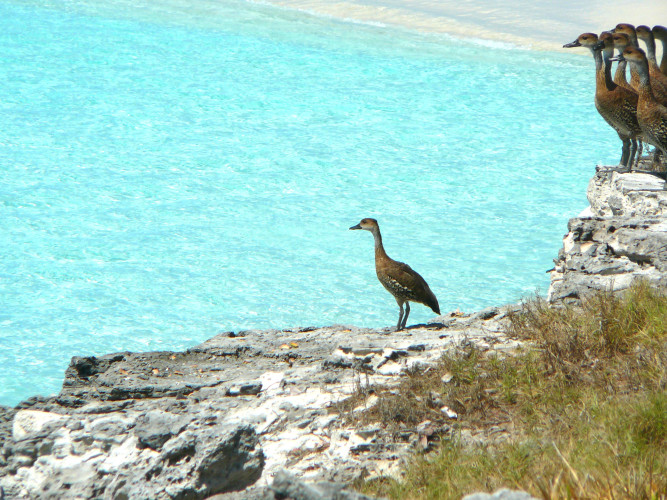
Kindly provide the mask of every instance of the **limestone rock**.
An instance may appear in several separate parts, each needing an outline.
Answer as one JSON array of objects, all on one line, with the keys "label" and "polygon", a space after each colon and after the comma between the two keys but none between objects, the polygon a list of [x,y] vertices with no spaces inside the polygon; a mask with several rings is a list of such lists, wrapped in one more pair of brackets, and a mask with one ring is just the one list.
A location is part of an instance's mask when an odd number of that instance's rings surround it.
[{"label": "limestone rock", "polygon": [[14,416],[12,430],[12,438],[17,441],[23,439],[27,436],[40,432],[45,427],[49,425],[56,425],[67,417],[61,415],[42,411],[26,410],[21,410]]},{"label": "limestone rock", "polygon": [[637,279],[643,279],[658,287],[667,287],[667,195],[665,179],[644,173],[620,173],[612,169],[600,169],[589,183],[588,197],[592,207],[586,213],[569,221],[568,231],[551,274],[551,284],[548,295],[550,301],[574,301],[595,290],[621,291],[627,288]]},{"label": "limestone rock", "polygon": [[271,489],[274,492],[275,498],[288,498],[294,500],[373,500],[373,498],[347,489],[347,485],[341,483],[329,482],[322,482],[311,484],[307,484],[286,472],[281,470],[275,476]]},{"label": "limestone rock", "polygon": [[615,168],[598,168],[598,170],[589,183],[587,194],[592,215],[599,217],[619,216],[628,217],[667,217],[667,197],[666,182],[664,178],[657,175],[645,173],[620,173]]},{"label": "limestone rock", "polygon": [[526,492],[516,490],[500,489],[492,494],[482,493],[476,493],[465,496],[462,500],[538,500],[534,497]]},{"label": "limestone rock", "polygon": [[[0,415],[0,436],[5,437],[0,454],[0,486],[7,498],[204,498],[216,495],[224,499],[279,498],[276,488],[317,498],[364,498],[343,487],[358,478],[399,474],[402,459],[411,454],[423,431],[408,428],[398,436],[377,424],[358,429],[346,422],[336,405],[356,391],[360,384],[394,385],[412,366],[434,363],[453,346],[475,343],[482,349],[515,349],[518,343],[505,337],[503,329],[506,314],[514,305],[472,316],[451,315],[447,321],[415,326],[399,332],[341,326],[223,333],[184,352],[120,353],[96,357],[74,357],[68,367],[61,392],[52,398],[33,397]],[[297,479],[273,482],[279,472],[287,466]],[[371,394],[359,407],[359,411],[377,404],[378,397]]]}]

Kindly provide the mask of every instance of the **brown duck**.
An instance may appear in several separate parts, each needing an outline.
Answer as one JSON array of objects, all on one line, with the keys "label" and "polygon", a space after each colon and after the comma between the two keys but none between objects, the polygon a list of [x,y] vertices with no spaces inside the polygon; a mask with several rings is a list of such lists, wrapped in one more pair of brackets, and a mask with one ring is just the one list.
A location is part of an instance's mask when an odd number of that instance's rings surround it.
[{"label": "brown duck", "polygon": [[630,156],[636,149],[635,135],[631,133],[627,129],[619,127],[614,121],[617,109],[614,104],[609,102],[609,92],[606,81],[603,61],[601,51],[602,47],[598,42],[598,36],[593,33],[583,33],[573,42],[563,45],[564,48],[579,47],[585,47],[589,49],[593,55],[595,61],[596,71],[595,106],[602,117],[617,133],[622,142],[622,153],[620,165],[625,166],[631,166]]},{"label": "brown duck", "polygon": [[377,276],[382,285],[393,295],[399,306],[400,310],[397,326],[397,330],[404,330],[410,311],[409,301],[418,302],[431,308],[436,314],[440,314],[439,304],[435,296],[424,279],[407,264],[393,260],[386,254],[382,242],[382,238],[377,220],[370,218],[363,218],[358,225],[350,227],[350,230],[367,230],[373,234],[375,245],[375,263]]},{"label": "brown duck", "polygon": [[623,54],[614,59],[625,59],[631,67],[636,70],[639,76],[639,85],[637,115],[639,124],[647,141],[652,144],[657,148],[665,155],[667,155],[667,108],[656,99],[652,90],[648,59],[642,49],[632,47],[628,47],[623,52]]},{"label": "brown duck", "polygon": [[[602,32],[599,38],[599,42],[593,46],[593,50],[602,50],[604,66],[604,88],[596,92],[596,101],[601,114],[607,117],[621,137],[630,137],[631,145],[627,165],[632,170],[633,162],[636,152],[638,162],[641,152],[642,130],[638,124],[637,115],[638,95],[635,91],[616,84],[612,79],[611,70],[614,48],[613,37],[610,32]],[[599,81],[599,71],[595,78]],[[638,150],[637,140],[640,140]]]}]

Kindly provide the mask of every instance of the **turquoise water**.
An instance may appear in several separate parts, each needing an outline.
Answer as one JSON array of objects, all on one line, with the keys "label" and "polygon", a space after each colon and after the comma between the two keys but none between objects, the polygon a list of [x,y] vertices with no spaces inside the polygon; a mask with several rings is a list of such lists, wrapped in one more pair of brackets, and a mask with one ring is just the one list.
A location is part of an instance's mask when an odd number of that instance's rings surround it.
[{"label": "turquoise water", "polygon": [[[260,5],[223,1],[212,11],[170,7],[158,12],[122,4],[0,2],[0,317],[0,403],[13,404],[31,395],[58,392],[69,357],[127,350],[184,349],[226,330],[340,324],[394,326],[398,311],[394,301],[375,279],[371,234],[347,230],[365,216],[379,219],[388,255],[407,262],[428,280],[444,311],[469,311],[512,301],[545,289],[568,219],[586,206],[585,186],[597,162],[617,161],[620,152],[614,136],[592,106],[593,66],[590,58],[503,48],[375,26],[327,20]],[[423,322],[434,316],[426,307],[415,305],[409,323]]]}]

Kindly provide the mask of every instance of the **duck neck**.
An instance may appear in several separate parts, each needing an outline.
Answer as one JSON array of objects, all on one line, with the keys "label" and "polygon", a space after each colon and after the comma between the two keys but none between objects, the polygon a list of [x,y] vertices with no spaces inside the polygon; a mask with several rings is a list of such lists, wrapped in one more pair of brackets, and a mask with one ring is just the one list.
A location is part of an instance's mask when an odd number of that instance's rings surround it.
[{"label": "duck neck", "polygon": [[371,231],[374,237],[375,257],[376,261],[386,259],[388,258],[383,246],[381,233],[378,226]]},{"label": "duck neck", "polygon": [[667,74],[667,39],[660,37],[660,41],[662,45],[662,55],[660,65],[661,72],[662,71]]},{"label": "duck neck", "polygon": [[619,61],[617,67],[614,77],[614,82],[620,85],[627,84],[626,71],[627,65],[627,61]]},{"label": "duck neck", "polygon": [[611,72],[611,68],[612,64],[610,58],[612,57],[613,49],[609,50],[611,51],[606,50],[603,52],[604,68],[604,79],[607,90],[612,91],[618,86],[613,80]]},{"label": "duck neck", "polygon": [[601,51],[599,50],[591,50],[594,58],[596,71],[596,93],[604,88],[605,88],[605,73],[604,68]]},{"label": "duck neck", "polygon": [[650,34],[644,39],[643,39],[646,44],[647,48],[646,54],[649,61],[657,65],[656,52],[656,47],[655,40],[652,34],[648,33]]},{"label": "duck neck", "polygon": [[647,100],[645,99],[655,100],[650,83],[650,78],[649,74],[648,65],[646,61],[639,63],[631,65],[636,71],[638,75],[638,92],[640,100]]}]

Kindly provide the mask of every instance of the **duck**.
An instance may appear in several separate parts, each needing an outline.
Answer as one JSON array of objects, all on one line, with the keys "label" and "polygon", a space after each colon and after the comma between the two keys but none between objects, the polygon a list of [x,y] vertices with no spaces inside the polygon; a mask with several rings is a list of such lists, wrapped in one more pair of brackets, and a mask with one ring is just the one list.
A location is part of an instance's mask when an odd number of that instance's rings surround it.
[{"label": "duck", "polygon": [[637,115],[639,124],[647,141],[655,146],[663,155],[667,155],[667,107],[656,99],[652,89],[649,67],[649,63],[645,53],[642,49],[631,47],[627,47],[622,54],[612,59],[622,60],[626,60],[634,70],[636,70],[639,76],[639,85]]},{"label": "duck", "polygon": [[[604,77],[605,87],[596,92],[596,98],[600,109],[600,113],[607,117],[620,136],[629,136],[631,143],[627,165],[631,171],[636,153],[638,162],[641,156],[642,148],[642,130],[638,123],[637,116],[638,95],[635,91],[616,84],[613,80],[611,74],[612,58],[614,54],[613,35],[609,32],[604,32],[600,34],[598,43],[593,46],[593,50],[602,50],[604,67]],[[639,150],[637,142],[639,138]]]},{"label": "duck", "polygon": [[659,40],[662,44],[662,54],[661,61],[659,67],[663,74],[667,75],[667,28],[661,25],[657,25],[652,28],[653,35],[655,40]]},{"label": "duck", "polygon": [[394,297],[399,307],[399,316],[396,331],[405,329],[410,310],[410,302],[417,302],[425,305],[432,309],[436,314],[440,315],[439,303],[436,297],[423,277],[406,264],[392,259],[388,256],[384,249],[378,221],[372,218],[364,218],[356,225],[349,228],[351,230],[367,230],[373,234],[375,246],[375,264],[377,277],[380,282]]},{"label": "duck", "polygon": [[[659,101],[667,106],[667,80],[663,83],[664,76],[657,65],[649,63],[649,74],[652,81],[652,87],[654,95],[658,101]],[[621,33],[625,34],[629,37],[631,46],[636,48],[640,48],[639,46],[637,30],[633,25],[625,23],[619,23],[612,31],[615,33]],[[633,88],[638,89],[639,76],[631,67],[631,80],[630,82]]]},{"label": "duck", "polygon": [[595,63],[596,69],[595,106],[602,117],[617,133],[622,142],[622,152],[620,165],[624,167],[629,167],[631,153],[633,141],[632,134],[625,130],[623,130],[614,123],[615,112],[613,106],[607,102],[607,84],[601,51],[602,47],[599,43],[599,39],[597,35],[593,33],[583,33],[573,42],[563,45],[564,48],[580,47],[584,47],[589,49],[593,55]]}]

